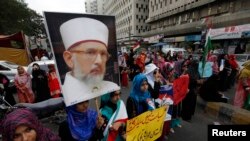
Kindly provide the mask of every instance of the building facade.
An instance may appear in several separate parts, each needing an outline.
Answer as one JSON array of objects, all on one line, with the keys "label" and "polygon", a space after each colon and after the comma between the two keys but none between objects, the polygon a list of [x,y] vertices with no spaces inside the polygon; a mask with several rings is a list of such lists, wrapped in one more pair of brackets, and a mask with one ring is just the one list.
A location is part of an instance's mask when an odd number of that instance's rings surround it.
[{"label": "building facade", "polygon": [[[234,29],[244,27],[240,25],[250,24],[250,0],[149,0],[149,15],[146,21],[150,26],[150,31],[142,34],[145,37],[149,37],[157,35],[163,34],[165,38],[165,42],[179,42],[184,41],[188,38],[184,36],[190,35],[189,40],[201,40],[201,37],[197,37],[202,35],[202,31],[209,28],[217,29],[218,28],[224,28],[225,32],[229,32],[227,30],[228,27],[233,27],[229,29]],[[220,40],[227,40],[227,38],[224,38]],[[237,38],[242,41],[242,38]],[[250,29],[244,29],[249,31]],[[246,39],[244,42],[248,42]],[[248,27],[247,25],[243,28]],[[243,31],[241,32],[247,32]]]},{"label": "building facade", "polygon": [[[104,6],[104,15],[111,15],[115,16],[116,20],[116,32],[118,44],[122,46],[128,46],[133,44],[137,40],[141,39],[141,34],[145,33],[149,31],[149,26],[150,25],[146,24],[146,19],[148,19],[148,0],[104,0],[103,4]],[[134,42],[132,42],[130,41],[134,41]]]},{"label": "building facade", "polygon": [[103,13],[103,0],[85,0],[85,11],[86,13],[97,14],[102,15]]}]

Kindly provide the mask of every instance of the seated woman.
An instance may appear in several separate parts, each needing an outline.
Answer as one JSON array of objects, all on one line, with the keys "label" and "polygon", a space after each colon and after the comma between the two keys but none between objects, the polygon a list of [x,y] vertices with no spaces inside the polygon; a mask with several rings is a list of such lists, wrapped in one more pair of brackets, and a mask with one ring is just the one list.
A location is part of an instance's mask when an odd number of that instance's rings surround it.
[{"label": "seated woman", "polygon": [[133,85],[132,90],[129,97],[127,101],[127,105],[126,106],[128,115],[128,119],[130,119],[139,115],[149,110],[151,110],[155,109],[155,106],[153,102],[150,94],[148,90],[148,82],[146,76],[143,74],[139,74],[134,78],[133,82]]},{"label": "seated woman", "polygon": [[214,74],[206,80],[203,84],[200,89],[200,95],[203,100],[210,102],[222,102],[227,103],[227,98],[225,98],[224,93],[223,95],[220,91],[219,93],[219,82],[220,78],[218,74]]},{"label": "seated woman", "polygon": [[2,122],[1,121],[0,127],[3,137],[3,141],[21,141],[25,140],[32,141],[60,141],[60,138],[51,131],[43,126],[38,119],[30,110],[23,108],[19,108],[6,115]]},{"label": "seated woman", "polygon": [[98,117],[98,113],[94,110],[88,108],[89,104],[89,101],[85,101],[75,105],[67,107],[66,109],[67,113],[67,120],[61,123],[59,127],[59,136],[61,137],[62,141],[86,141],[86,140],[90,141],[94,141],[99,140],[103,138],[103,133],[102,126],[104,122],[104,120],[102,117]]}]

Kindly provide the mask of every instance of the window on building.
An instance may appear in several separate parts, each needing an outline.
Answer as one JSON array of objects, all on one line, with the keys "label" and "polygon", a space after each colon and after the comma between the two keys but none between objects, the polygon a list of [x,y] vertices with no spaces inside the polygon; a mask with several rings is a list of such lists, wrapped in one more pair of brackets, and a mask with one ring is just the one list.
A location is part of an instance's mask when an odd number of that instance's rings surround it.
[{"label": "window on building", "polygon": [[229,7],[230,12],[234,12],[235,10],[235,3],[234,2],[230,2]]},{"label": "window on building", "polygon": [[185,14],[184,22],[185,20],[186,22],[188,18],[188,14]]},{"label": "window on building", "polygon": [[208,8],[208,15],[212,14],[211,13],[211,8],[212,7]]},{"label": "window on building", "polygon": [[160,8],[162,8],[162,1],[160,4]]},{"label": "window on building", "polygon": [[136,8],[138,8],[138,3],[136,3]]},{"label": "window on building", "polygon": [[170,0],[170,4],[172,4],[172,0]]}]

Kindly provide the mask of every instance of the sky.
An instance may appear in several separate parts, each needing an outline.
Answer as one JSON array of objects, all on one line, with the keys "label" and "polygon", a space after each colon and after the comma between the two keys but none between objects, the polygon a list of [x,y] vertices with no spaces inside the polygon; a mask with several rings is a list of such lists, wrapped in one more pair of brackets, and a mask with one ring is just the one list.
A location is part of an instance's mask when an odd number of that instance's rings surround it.
[{"label": "sky", "polygon": [[80,13],[85,13],[85,0],[25,0],[25,3],[27,3],[29,8],[33,9],[34,10],[38,13],[42,15],[43,15],[43,11],[55,12]]}]

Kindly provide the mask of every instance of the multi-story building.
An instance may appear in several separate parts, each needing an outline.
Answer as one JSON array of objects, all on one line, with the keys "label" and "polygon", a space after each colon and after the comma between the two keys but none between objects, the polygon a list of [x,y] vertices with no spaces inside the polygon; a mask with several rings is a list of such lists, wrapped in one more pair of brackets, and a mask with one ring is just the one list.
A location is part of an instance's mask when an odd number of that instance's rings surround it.
[{"label": "multi-story building", "polygon": [[[208,28],[212,28],[214,33],[217,32],[221,34],[225,34],[226,36],[220,38],[216,37],[213,38],[218,45],[223,47],[232,45],[245,43],[246,44],[242,46],[250,46],[248,39],[245,39],[250,37],[250,33],[246,34],[247,31],[250,32],[250,13],[250,0],[149,0],[149,15],[146,21],[150,26],[150,31],[143,33],[143,37],[148,37],[157,35],[164,34],[165,38],[164,42],[174,42],[174,44],[178,46],[181,45],[176,43],[184,42],[188,40],[191,41],[199,41],[201,38],[201,32]],[[248,37],[244,36],[244,38],[237,36],[233,36],[238,32],[244,32]]]},{"label": "multi-story building", "polygon": [[[103,5],[104,3],[104,15],[114,15],[116,19],[116,32],[118,44],[121,45],[128,46],[133,44],[137,40],[141,38],[141,34],[146,32],[149,31],[149,26],[145,23],[146,19],[148,19],[148,0],[104,0]],[[132,39],[134,42],[131,42]]]},{"label": "multi-story building", "polygon": [[103,14],[103,0],[85,0],[85,11],[86,13],[97,14],[101,14],[99,15]]}]

